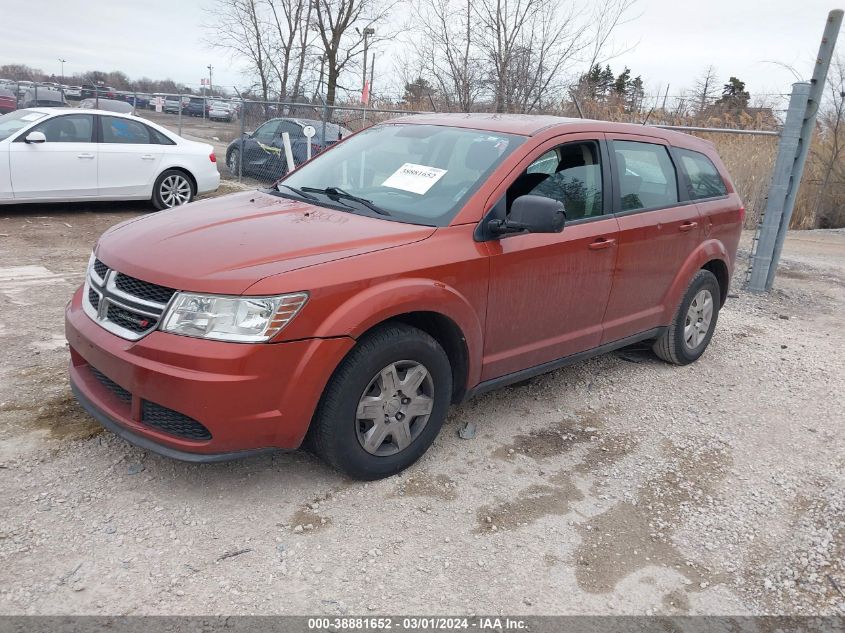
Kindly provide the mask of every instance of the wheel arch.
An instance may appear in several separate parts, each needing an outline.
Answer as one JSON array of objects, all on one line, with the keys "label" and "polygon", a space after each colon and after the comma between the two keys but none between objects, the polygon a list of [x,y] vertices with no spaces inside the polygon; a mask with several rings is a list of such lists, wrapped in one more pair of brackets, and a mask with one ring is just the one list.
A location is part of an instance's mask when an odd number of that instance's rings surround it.
[{"label": "wheel arch", "polygon": [[715,276],[718,282],[720,290],[720,306],[724,306],[728,294],[730,283],[730,273],[727,265],[722,259],[712,259],[701,266],[701,269],[708,270]]},{"label": "wheel arch", "polygon": [[702,269],[708,270],[714,274],[719,282],[720,290],[721,305],[727,297],[731,272],[729,254],[723,243],[718,240],[712,239],[704,242],[688,256],[676,275],[672,284],[664,297],[662,305],[664,310],[661,323],[665,325],[671,321],[678,306],[691,280],[698,271]]},{"label": "wheel arch", "polygon": [[311,335],[317,337],[350,336],[357,340],[370,331],[391,321],[399,321],[418,328],[435,338],[445,350],[453,368],[453,401],[457,402],[480,379],[483,338],[482,324],[476,311],[468,300],[456,290],[440,282],[424,279],[398,279],[377,285],[355,294],[322,318],[320,324]]},{"label": "wheel arch", "polygon": [[196,196],[198,191],[198,184],[196,178],[191,170],[181,165],[169,165],[160,171],[154,182],[157,183],[163,174],[168,171],[179,171],[187,176],[193,189],[193,195]]},{"label": "wheel arch", "polygon": [[399,322],[416,328],[426,333],[436,340],[444,350],[452,368],[452,403],[457,403],[461,401],[467,392],[467,375],[469,364],[469,354],[463,333],[458,325],[450,318],[438,312],[426,311],[416,311],[397,315],[375,325],[369,331],[392,322]]}]

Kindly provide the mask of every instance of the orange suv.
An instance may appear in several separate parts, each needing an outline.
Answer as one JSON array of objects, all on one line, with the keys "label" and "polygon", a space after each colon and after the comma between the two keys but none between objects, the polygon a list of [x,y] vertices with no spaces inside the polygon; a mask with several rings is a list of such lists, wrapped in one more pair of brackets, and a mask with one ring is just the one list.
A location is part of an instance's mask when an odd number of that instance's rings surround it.
[{"label": "orange suv", "polygon": [[268,449],[295,449],[305,442],[329,464],[358,479],[387,477],[411,465],[434,442],[451,403],[635,342],[652,341],[656,355],[679,366],[697,360],[707,348],[728,290],[745,211],[712,144],[687,135],[643,126],[541,116],[417,115],[379,125],[351,136],[300,167],[269,189],[223,196],[122,223],[108,230],[94,247],[84,283],[66,308],[66,332],[71,350],[70,379],[78,401],[105,426],[134,444],[171,457],[199,462],[229,459]]}]

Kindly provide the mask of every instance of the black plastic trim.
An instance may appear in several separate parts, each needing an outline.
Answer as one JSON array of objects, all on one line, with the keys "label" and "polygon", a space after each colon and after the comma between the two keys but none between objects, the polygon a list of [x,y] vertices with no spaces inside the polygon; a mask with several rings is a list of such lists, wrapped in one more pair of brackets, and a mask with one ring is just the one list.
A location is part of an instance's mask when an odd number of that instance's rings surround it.
[{"label": "black plastic trim", "polygon": [[637,343],[645,340],[657,338],[667,330],[669,326],[662,326],[587,350],[502,376],[482,382],[466,393],[465,400],[481,395],[505,386],[526,380],[533,377],[553,371],[557,369]]},{"label": "black plastic trim", "polygon": [[195,463],[214,463],[240,459],[260,454],[284,450],[271,447],[223,453],[206,454],[183,451],[165,446],[143,436],[136,434],[108,416],[88,399],[71,380],[71,389],[79,404],[106,429],[134,445],[160,455],[181,461]]}]

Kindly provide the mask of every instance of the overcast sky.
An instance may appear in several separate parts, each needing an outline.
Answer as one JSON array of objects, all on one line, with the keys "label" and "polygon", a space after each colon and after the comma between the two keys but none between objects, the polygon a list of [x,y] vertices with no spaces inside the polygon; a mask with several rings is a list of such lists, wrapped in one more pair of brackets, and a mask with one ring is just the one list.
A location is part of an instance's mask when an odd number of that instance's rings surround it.
[{"label": "overcast sky", "polygon": [[[778,62],[794,66],[804,75],[809,76],[828,11],[836,7],[831,0],[639,0],[635,17],[616,32],[615,46],[634,48],[610,63],[617,73],[625,64],[644,78],[649,93],[665,90],[668,82],[671,95],[691,86],[693,77],[710,64],[714,65],[722,82],[732,74],[744,80],[752,93],[787,93],[794,78],[789,71],[771,62]],[[209,21],[203,10],[211,0],[143,0],[123,2],[112,0],[84,0],[75,3],[64,0],[0,0],[0,63],[22,63],[59,74],[59,57],[66,58],[65,73],[93,70],[122,70],[131,77],[169,78],[195,87],[213,63],[215,85],[243,86],[247,83],[236,63],[206,43],[203,24]],[[377,78],[391,76],[394,62],[383,51],[376,61],[376,93],[385,90]],[[841,41],[839,50],[845,50],[845,41]]]}]

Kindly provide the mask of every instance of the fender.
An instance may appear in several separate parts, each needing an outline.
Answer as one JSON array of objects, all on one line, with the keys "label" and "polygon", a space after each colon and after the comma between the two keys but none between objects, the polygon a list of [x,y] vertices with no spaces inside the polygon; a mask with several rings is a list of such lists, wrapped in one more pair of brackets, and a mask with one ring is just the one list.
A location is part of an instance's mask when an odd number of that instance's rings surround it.
[{"label": "fender", "polygon": [[732,272],[731,259],[723,243],[715,239],[709,239],[700,244],[687,258],[676,275],[672,284],[663,299],[662,304],[664,308],[661,323],[669,324],[693,276],[708,262],[712,260],[720,260],[725,263],[730,275]]},{"label": "fender", "polygon": [[383,282],[363,290],[347,300],[324,319],[316,329],[314,336],[324,338],[343,336],[350,336],[357,339],[374,326],[393,317],[412,312],[434,312],[451,319],[460,330],[466,343],[468,355],[467,389],[480,381],[483,344],[483,326],[469,301],[457,290],[441,282],[422,278],[402,278]]}]

